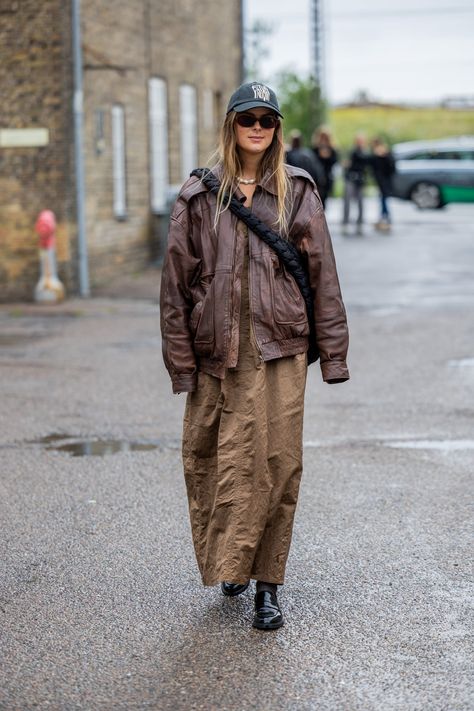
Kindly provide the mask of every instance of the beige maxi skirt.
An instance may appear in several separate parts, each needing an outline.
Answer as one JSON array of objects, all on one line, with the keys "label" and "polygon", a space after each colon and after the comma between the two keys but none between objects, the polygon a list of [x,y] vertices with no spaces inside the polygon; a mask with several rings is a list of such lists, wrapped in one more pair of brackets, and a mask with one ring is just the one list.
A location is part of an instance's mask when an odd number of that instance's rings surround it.
[{"label": "beige maxi skirt", "polygon": [[283,585],[302,470],[302,432],[307,363],[306,353],[265,362],[260,359],[251,324],[248,290],[248,245],[246,245],[242,275],[242,292],[238,364],[236,368],[228,369],[224,380],[199,372],[197,390],[187,396],[183,428],[183,461],[194,547],[203,585],[211,586],[223,581],[243,583],[251,578]]}]

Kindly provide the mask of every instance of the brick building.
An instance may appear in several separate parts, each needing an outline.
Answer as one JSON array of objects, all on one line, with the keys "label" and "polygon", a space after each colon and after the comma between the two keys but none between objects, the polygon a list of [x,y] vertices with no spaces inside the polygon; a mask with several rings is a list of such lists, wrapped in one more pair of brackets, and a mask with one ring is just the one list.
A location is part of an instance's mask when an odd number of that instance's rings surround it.
[{"label": "brick building", "polygon": [[[181,183],[193,167],[204,163],[213,149],[228,95],[242,80],[242,0],[202,0],[198,5],[191,0],[82,0],[81,8],[85,189],[85,214],[89,278],[92,289],[118,273],[139,269],[160,252],[160,235],[171,187]],[[30,299],[38,276],[37,240],[33,229],[38,212],[46,207],[56,212],[59,273],[69,292],[78,291],[77,215],[74,146],[72,16],[72,0],[1,0],[0,15],[0,300]]]}]

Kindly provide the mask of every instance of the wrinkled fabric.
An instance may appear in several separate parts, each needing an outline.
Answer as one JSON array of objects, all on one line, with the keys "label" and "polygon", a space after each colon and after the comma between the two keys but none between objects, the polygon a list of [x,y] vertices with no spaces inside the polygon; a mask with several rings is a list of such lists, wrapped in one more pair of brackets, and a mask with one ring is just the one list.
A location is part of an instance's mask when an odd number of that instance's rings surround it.
[{"label": "wrinkled fabric", "polygon": [[[237,366],[227,370],[223,380],[199,371],[196,391],[188,393],[183,426],[183,460],[192,532],[197,561],[204,585],[214,585],[221,581],[243,583],[252,578],[283,585],[302,470],[302,436],[304,395],[307,366],[305,353],[266,362],[262,359],[255,337],[252,315],[249,306],[248,273],[248,247],[244,245],[243,253]],[[245,241],[245,227],[239,222],[239,236]]]},{"label": "wrinkled fabric", "polygon": [[[216,198],[197,177],[192,177],[183,186],[171,215],[167,251],[162,275],[160,305],[163,357],[171,379],[174,392],[192,391],[196,388],[198,371],[221,378],[237,363],[238,338],[234,337],[239,320],[241,245],[237,238],[237,217],[227,209],[221,214],[215,230]],[[346,360],[348,345],[348,330],[331,241],[320,199],[314,183],[305,171],[285,165],[291,186],[288,202],[288,237],[300,252],[306,264],[314,300],[314,321],[323,379],[327,382],[341,382],[349,378]],[[250,284],[255,337],[264,362],[307,352],[309,328],[304,300],[295,281],[280,262],[274,251],[255,234],[250,231]],[[277,212],[277,195],[273,179],[267,174],[257,185],[252,202],[252,213],[272,228]],[[236,196],[244,200],[243,194],[237,189]]]}]

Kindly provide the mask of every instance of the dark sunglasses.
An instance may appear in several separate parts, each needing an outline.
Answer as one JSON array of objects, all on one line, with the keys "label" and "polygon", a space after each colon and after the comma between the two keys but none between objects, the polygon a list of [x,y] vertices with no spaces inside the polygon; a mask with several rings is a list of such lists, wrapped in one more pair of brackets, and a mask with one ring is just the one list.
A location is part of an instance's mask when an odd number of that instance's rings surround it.
[{"label": "dark sunglasses", "polygon": [[276,128],[279,122],[278,118],[271,114],[265,114],[258,118],[252,114],[246,113],[238,113],[235,119],[238,125],[242,127],[249,128],[254,126],[258,122],[262,129],[272,129]]}]

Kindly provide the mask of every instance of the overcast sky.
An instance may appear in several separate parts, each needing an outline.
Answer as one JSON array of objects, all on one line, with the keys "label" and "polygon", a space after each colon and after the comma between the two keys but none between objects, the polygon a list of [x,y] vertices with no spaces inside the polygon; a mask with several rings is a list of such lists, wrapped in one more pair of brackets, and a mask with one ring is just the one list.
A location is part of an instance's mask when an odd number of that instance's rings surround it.
[{"label": "overcast sky", "polygon": [[[352,98],[358,90],[365,89],[375,98],[392,101],[431,101],[449,96],[474,95],[474,2],[470,0],[399,0],[392,2],[385,0],[322,0],[325,33],[325,79],[327,94],[332,103],[344,102]],[[256,18],[274,23],[274,32],[269,35],[267,45],[271,55],[261,65],[265,80],[270,81],[273,74],[280,69],[290,67],[307,74],[311,67],[310,30],[310,16],[311,0],[244,0],[245,25],[251,25]]]}]

